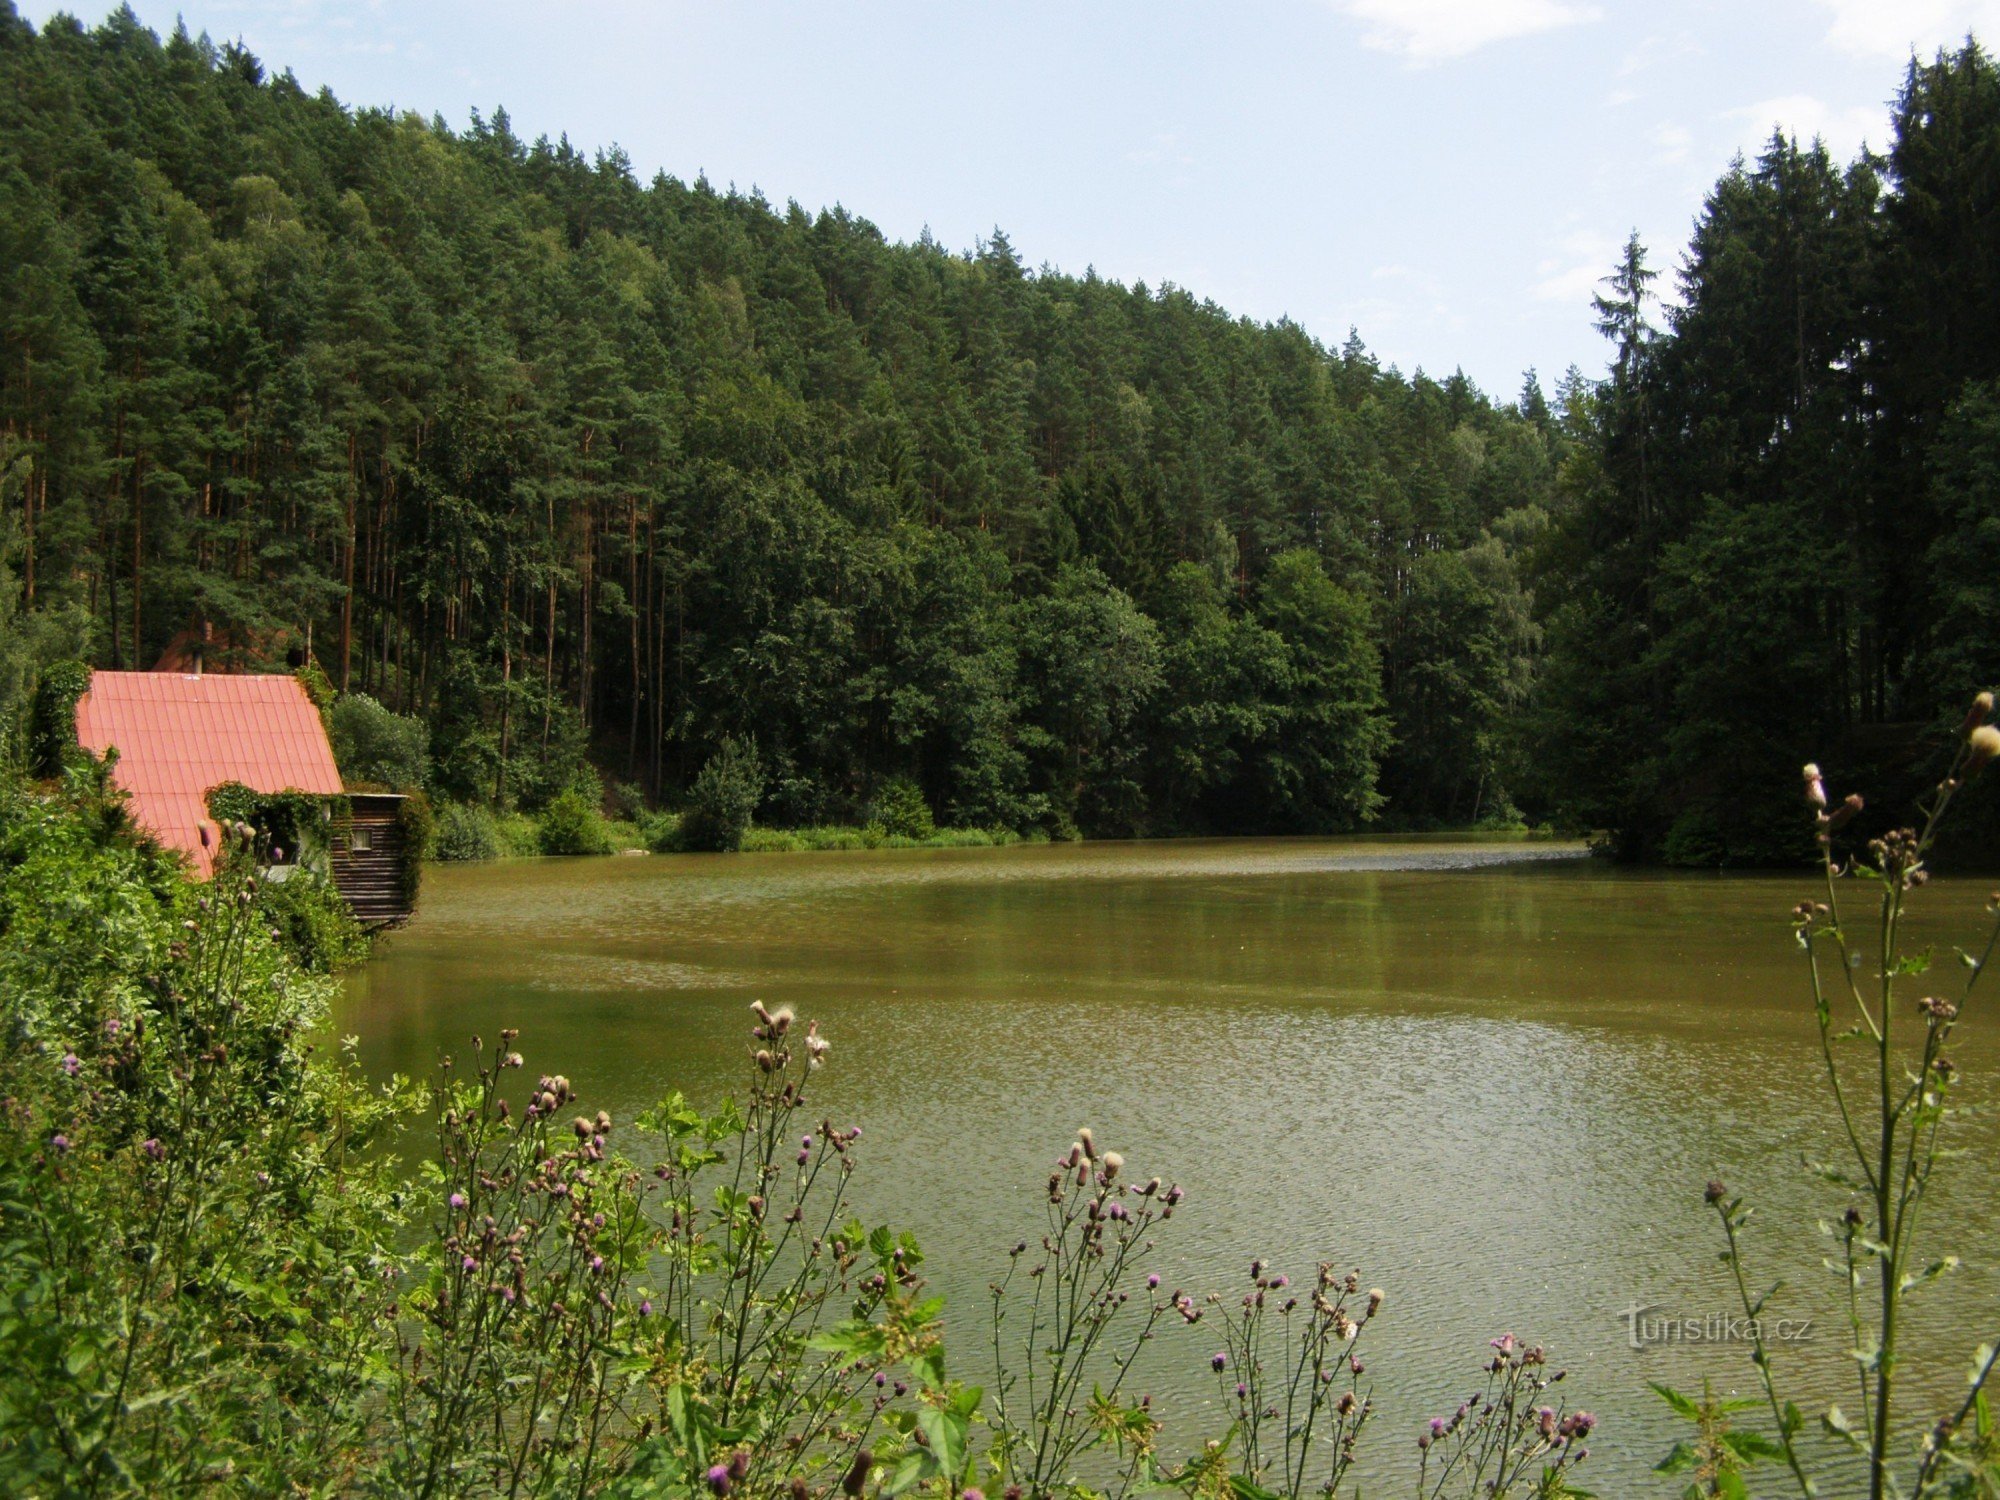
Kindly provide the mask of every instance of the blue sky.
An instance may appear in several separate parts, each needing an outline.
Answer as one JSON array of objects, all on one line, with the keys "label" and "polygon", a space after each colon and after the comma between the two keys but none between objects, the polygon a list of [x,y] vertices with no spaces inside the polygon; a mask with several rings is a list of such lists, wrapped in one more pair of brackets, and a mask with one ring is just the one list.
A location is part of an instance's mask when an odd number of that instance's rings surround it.
[{"label": "blue sky", "polygon": [[[1258,320],[1289,316],[1332,344],[1354,326],[1385,361],[1442,374],[1460,366],[1486,389],[1511,395],[1530,364],[1551,384],[1570,362],[1600,373],[1605,350],[1590,326],[1589,295],[1635,226],[1661,265],[1675,265],[1704,192],[1738,150],[1754,151],[1774,126],[1825,138],[1841,157],[1886,142],[1887,107],[1914,47],[1926,56],[1972,31],[2000,40],[2000,0],[1248,0],[1202,5],[1163,0],[961,3],[630,0],[133,0],[138,15],[163,32],[179,17],[351,102],[435,111],[454,123],[504,104],[521,136],[566,134],[582,148],[622,144],[641,173],[697,174],[814,208],[840,202],[900,240],[924,231],[959,249],[1001,226],[1026,261],[1150,284],[1171,281]],[[95,22],[101,8],[23,4],[32,20],[66,7]]]}]

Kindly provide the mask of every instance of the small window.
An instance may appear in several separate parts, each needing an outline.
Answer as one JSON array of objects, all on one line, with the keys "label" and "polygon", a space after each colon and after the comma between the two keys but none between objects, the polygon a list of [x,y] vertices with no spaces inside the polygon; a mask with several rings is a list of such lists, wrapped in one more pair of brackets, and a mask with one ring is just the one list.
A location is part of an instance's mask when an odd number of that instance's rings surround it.
[{"label": "small window", "polygon": [[372,847],[372,834],[370,829],[364,826],[358,826],[352,829],[350,841],[350,849],[354,852],[369,851]]}]

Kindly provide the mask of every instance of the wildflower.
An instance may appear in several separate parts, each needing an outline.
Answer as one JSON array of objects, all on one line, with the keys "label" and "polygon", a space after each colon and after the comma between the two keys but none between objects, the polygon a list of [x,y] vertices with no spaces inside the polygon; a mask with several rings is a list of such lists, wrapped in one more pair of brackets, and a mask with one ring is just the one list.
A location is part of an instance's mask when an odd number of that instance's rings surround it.
[{"label": "wildflower", "polygon": [[731,1489],[731,1481],[727,1465],[717,1464],[709,1468],[706,1475],[707,1484],[712,1493],[719,1497],[729,1496]]},{"label": "wildflower", "polygon": [[850,1497],[859,1496],[864,1488],[869,1472],[873,1466],[873,1454],[868,1448],[860,1448],[856,1453],[841,1482],[841,1492]]},{"label": "wildflower", "polygon": [[1367,1304],[1368,1316],[1372,1317],[1381,1309],[1385,1296],[1383,1290],[1379,1288],[1371,1288],[1367,1295]]},{"label": "wildflower", "polygon": [[69,1077],[76,1077],[80,1069],[80,1061],[73,1052],[65,1055],[61,1062],[61,1068]]},{"label": "wildflower", "polygon": [[165,1153],[164,1146],[157,1137],[150,1137],[141,1143],[140,1149],[149,1158],[155,1161],[162,1159]]},{"label": "wildflower", "polygon": [[1980,726],[1985,723],[1994,706],[1994,694],[1982,691],[1972,701],[1960,726],[1961,735],[1968,737]]},{"label": "wildflower", "polygon": [[67,1154],[71,1148],[71,1143],[65,1134],[58,1132],[51,1136],[49,1144],[51,1149],[58,1155]]},{"label": "wildflower", "polygon": [[976,1487],[969,1487],[961,1491],[961,1500],[985,1500],[983,1491]]},{"label": "wildflower", "polygon": [[461,1210],[466,1207],[467,1201],[464,1195],[453,1191],[448,1200],[450,1208],[454,1210]]},{"label": "wildflower", "polygon": [[1557,1419],[1554,1409],[1545,1405],[1537,1410],[1537,1427],[1545,1439],[1553,1437],[1556,1429]]},{"label": "wildflower", "polygon": [[1120,1153],[1113,1151],[1105,1153],[1102,1164],[1105,1178],[1108,1181],[1115,1178],[1124,1165],[1124,1159]]},{"label": "wildflower", "polygon": [[653,1305],[649,1299],[642,1299],[638,1306],[638,1311],[641,1317],[651,1317],[653,1310]]},{"label": "wildflower", "polygon": [[468,1273],[477,1270],[478,1262],[472,1255],[468,1254],[463,1256],[461,1264],[461,1270]]},{"label": "wildflower", "polygon": [[2000,751],[2000,729],[1983,723],[1971,731],[1967,738],[1967,762],[1966,775],[1968,779],[1975,774]]},{"label": "wildflower", "polygon": [[1809,804],[1822,812],[1827,806],[1827,797],[1819,766],[1813,763],[1806,763],[1802,772],[1805,785],[1805,795]]},{"label": "wildflower", "polygon": [[785,1006],[770,1014],[769,1024],[775,1036],[781,1037],[787,1033],[795,1020],[795,1014],[791,1007]]},{"label": "wildflower", "polygon": [[1161,1277],[1156,1273],[1149,1275],[1147,1279],[1147,1286],[1149,1290],[1157,1290],[1161,1283]]},{"label": "wildflower", "polygon": [[1722,1180],[1717,1179],[1708,1181],[1705,1189],[1704,1196],[1706,1202],[1711,1205],[1719,1204],[1726,1196],[1727,1190]]},{"label": "wildflower", "polygon": [[593,1274],[602,1274],[604,1267],[604,1263],[601,1256],[593,1256],[590,1264],[590,1268]]},{"label": "wildflower", "polygon": [[1227,1362],[1226,1354],[1219,1352],[1212,1356],[1211,1361],[1212,1368],[1219,1373],[1225,1369]]},{"label": "wildflower", "polygon": [[1594,1415],[1587,1411],[1578,1411],[1565,1418],[1559,1428],[1559,1435],[1568,1440],[1574,1441],[1587,1436],[1594,1428],[1596,1421]]},{"label": "wildflower", "polygon": [[1503,1355],[1511,1355],[1519,1345],[1515,1337],[1511,1332],[1503,1335],[1497,1339],[1490,1341],[1490,1346],[1495,1348]]},{"label": "wildflower", "polygon": [[1077,1140],[1086,1158],[1093,1161],[1097,1160],[1097,1151],[1093,1133],[1089,1127],[1081,1127],[1077,1133]]},{"label": "wildflower", "polygon": [[1432,1438],[1439,1438],[1445,1435],[1447,1428],[1446,1418],[1434,1417],[1429,1420],[1429,1431]]},{"label": "wildflower", "polygon": [[104,1022],[104,1030],[107,1037],[115,1038],[122,1032],[122,1020],[117,1017],[111,1017]]}]

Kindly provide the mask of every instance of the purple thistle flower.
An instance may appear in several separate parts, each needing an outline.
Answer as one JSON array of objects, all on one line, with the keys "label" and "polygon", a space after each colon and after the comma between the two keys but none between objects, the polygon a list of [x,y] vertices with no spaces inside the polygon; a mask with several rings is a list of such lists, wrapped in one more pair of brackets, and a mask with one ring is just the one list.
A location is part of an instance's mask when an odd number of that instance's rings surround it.
[{"label": "purple thistle flower", "polygon": [[731,1491],[731,1480],[728,1467],[722,1464],[715,1464],[707,1470],[706,1478],[709,1489],[718,1497],[726,1497]]},{"label": "purple thistle flower", "polygon": [[638,1307],[639,1314],[643,1317],[651,1317],[653,1310],[653,1305],[649,1299],[642,1299]]},{"label": "purple thistle flower", "polygon": [[1147,1286],[1149,1290],[1157,1290],[1161,1283],[1161,1277],[1156,1273],[1149,1275],[1147,1279]]},{"label": "purple thistle flower", "polygon": [[1247,1395],[1247,1386],[1242,1382],[1238,1382],[1235,1387],[1235,1394],[1239,1400],[1243,1398]]},{"label": "purple thistle flower", "polygon": [[1225,1369],[1227,1362],[1226,1354],[1219,1352],[1210,1357],[1213,1370],[1219,1373]]},{"label": "purple thistle flower", "polygon": [[604,1267],[604,1263],[601,1256],[593,1256],[590,1265],[593,1274],[602,1274]]},{"label": "purple thistle flower", "polygon": [[477,1260],[469,1254],[462,1257],[461,1269],[466,1272],[471,1272],[477,1269]]},{"label": "purple thistle flower", "polygon": [[1439,1417],[1432,1417],[1429,1422],[1430,1435],[1434,1438],[1442,1437],[1447,1429],[1446,1419]]},{"label": "purple thistle flower", "polygon": [[65,1074],[71,1077],[76,1077],[80,1069],[80,1061],[73,1052],[65,1054],[60,1065]]},{"label": "purple thistle flower", "polygon": [[164,1147],[157,1137],[150,1137],[141,1143],[140,1149],[146,1156],[155,1161],[162,1159],[165,1153]]},{"label": "purple thistle flower", "polygon": [[122,1029],[122,1021],[116,1017],[106,1019],[104,1026],[105,1033],[109,1037],[117,1037]]},{"label": "purple thistle flower", "polygon": [[58,1155],[67,1154],[71,1148],[71,1143],[65,1134],[59,1132],[52,1135],[49,1144],[51,1149]]},{"label": "purple thistle flower", "polygon": [[463,1194],[454,1191],[449,1198],[449,1206],[456,1211],[465,1208],[467,1201]]}]

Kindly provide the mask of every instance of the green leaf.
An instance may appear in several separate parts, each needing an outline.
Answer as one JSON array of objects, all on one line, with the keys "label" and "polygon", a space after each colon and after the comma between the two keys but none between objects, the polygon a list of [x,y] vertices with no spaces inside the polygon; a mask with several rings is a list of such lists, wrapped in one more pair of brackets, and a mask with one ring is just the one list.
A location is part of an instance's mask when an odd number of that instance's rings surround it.
[{"label": "green leaf", "polygon": [[1650,1388],[1664,1400],[1676,1414],[1691,1422],[1700,1420],[1700,1410],[1692,1399],[1660,1382],[1648,1382]]}]

